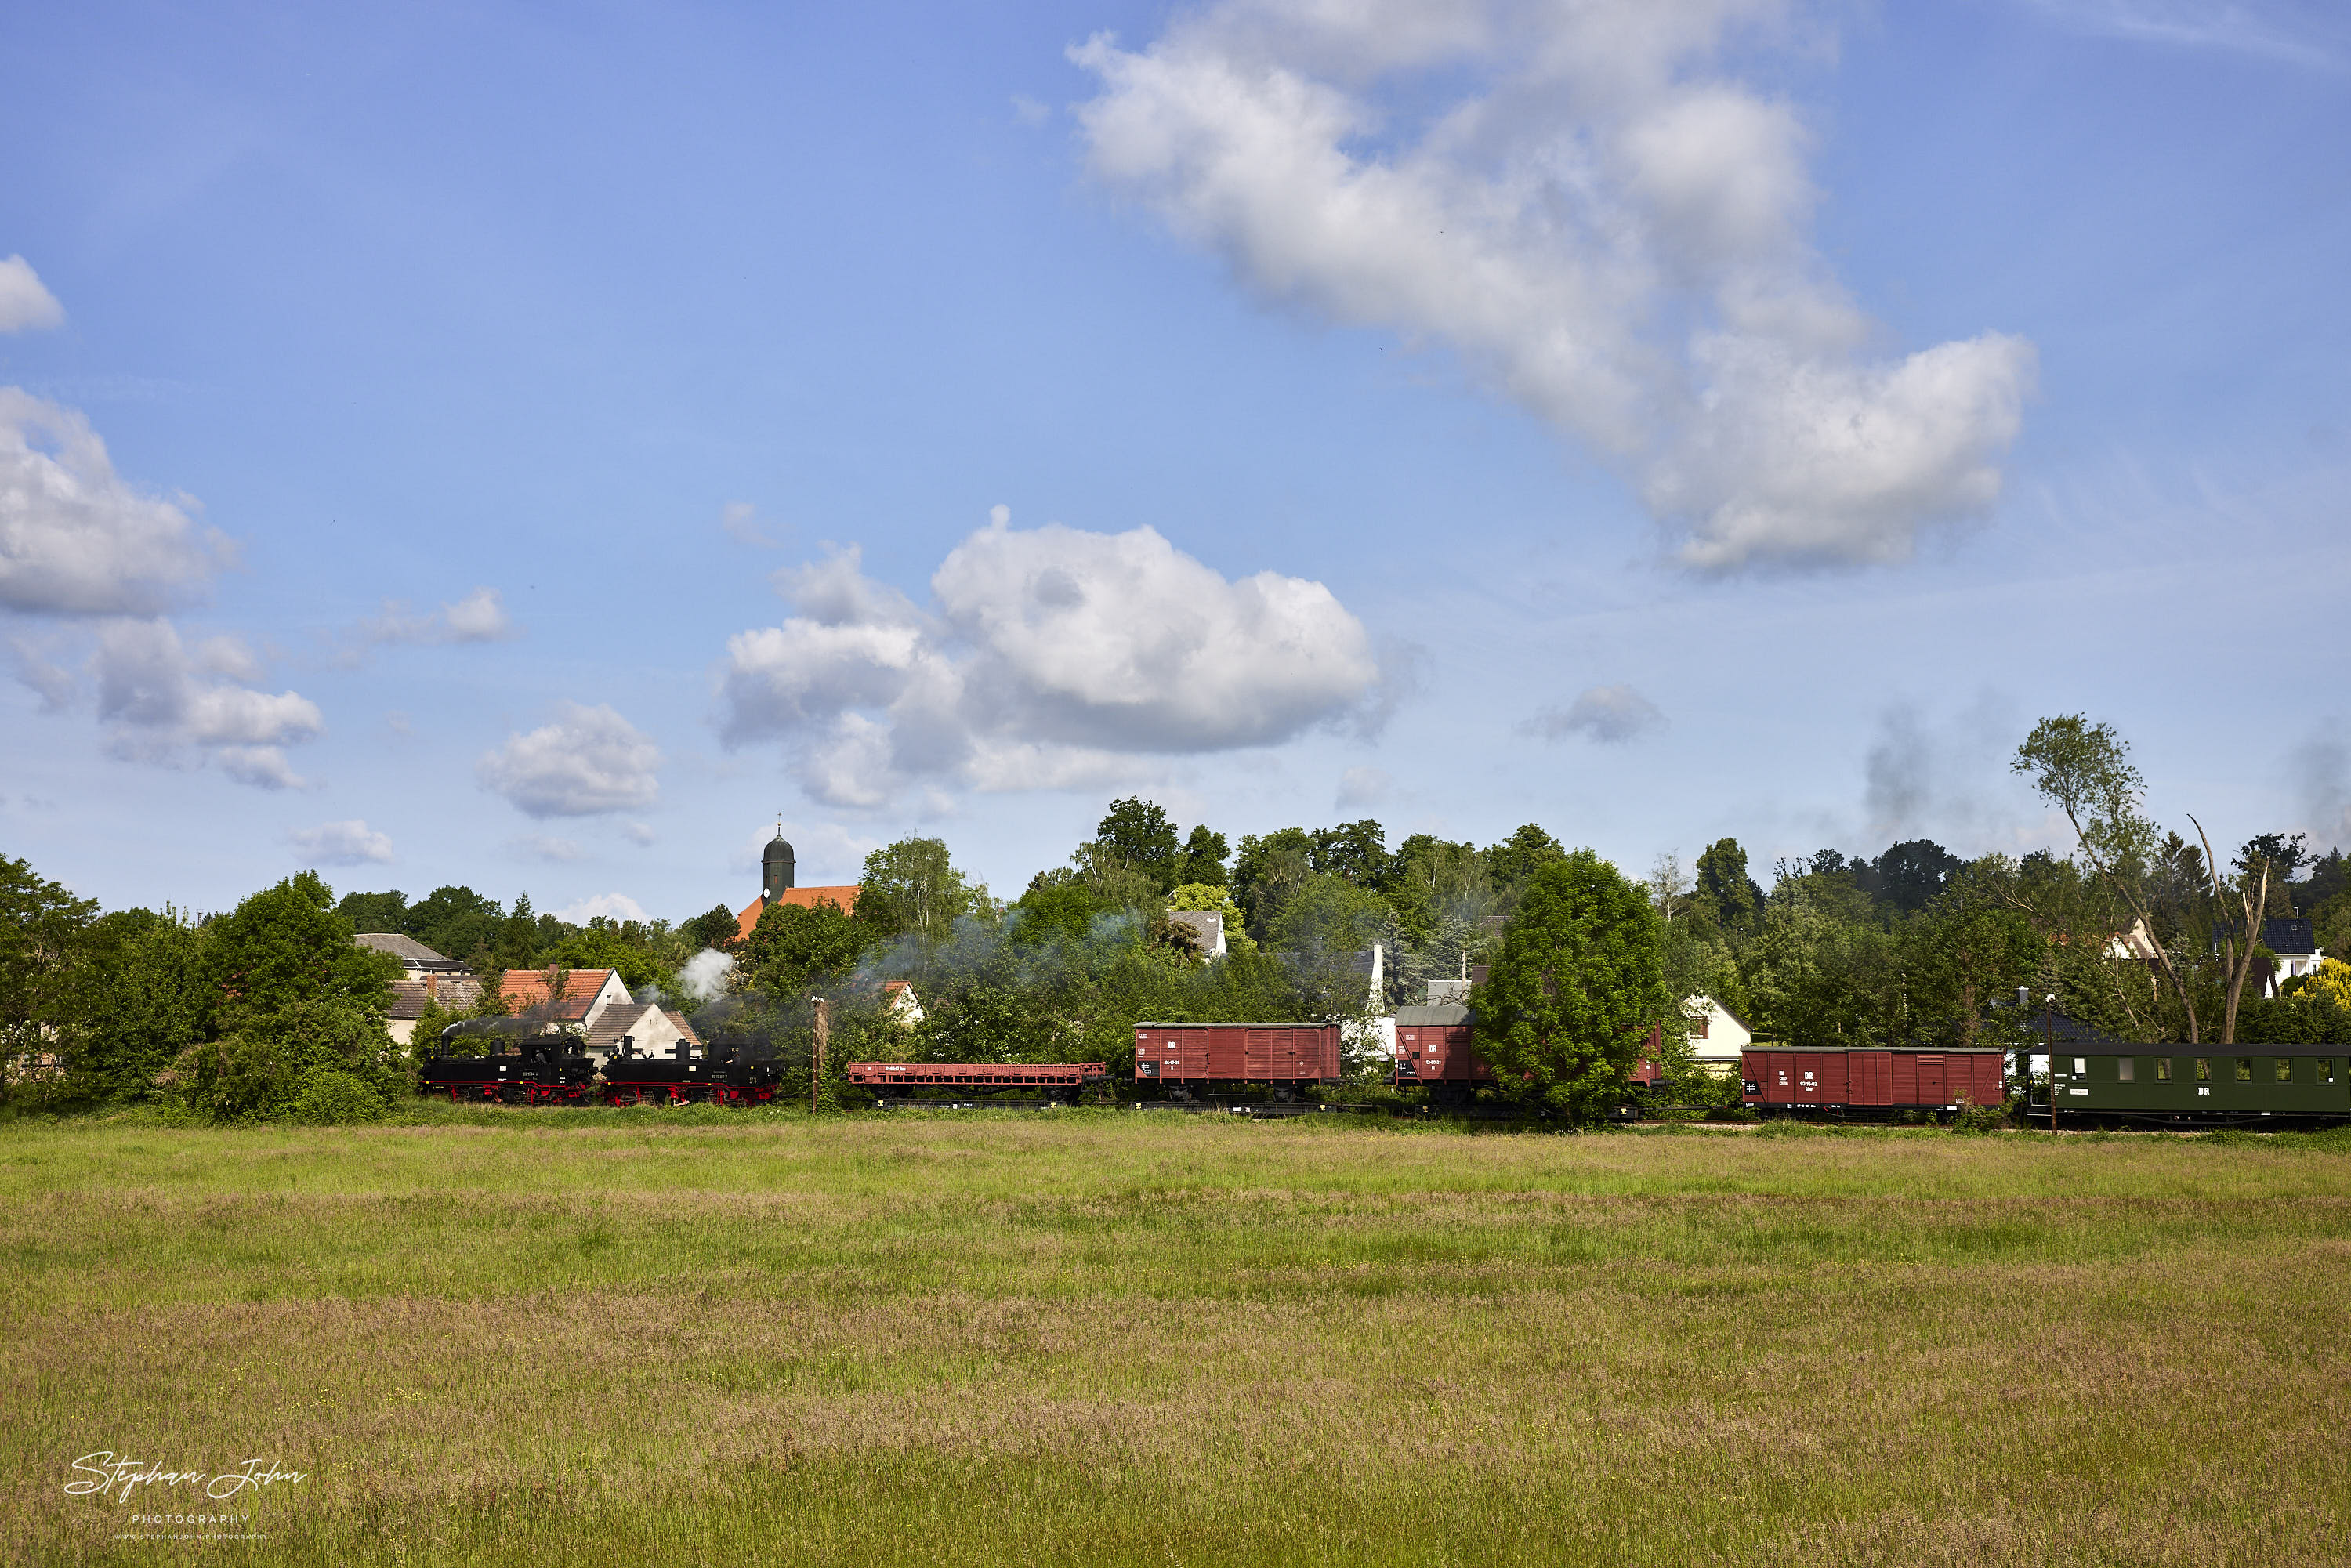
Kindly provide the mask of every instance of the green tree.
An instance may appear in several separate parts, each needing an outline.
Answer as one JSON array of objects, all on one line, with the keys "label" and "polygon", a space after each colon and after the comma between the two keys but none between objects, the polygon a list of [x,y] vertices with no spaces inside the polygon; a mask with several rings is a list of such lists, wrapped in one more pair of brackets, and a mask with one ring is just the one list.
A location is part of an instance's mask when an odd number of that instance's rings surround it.
[{"label": "green tree", "polygon": [[406,910],[405,924],[396,928],[358,926],[354,929],[398,929],[446,956],[471,963],[479,970],[494,962],[493,951],[504,916],[502,905],[467,887],[444,885]]},{"label": "green tree", "polygon": [[1365,1017],[1375,1006],[1369,990],[1370,974],[1359,965],[1373,943],[1385,936],[1391,915],[1384,899],[1332,872],[1311,873],[1284,904],[1270,935],[1271,945],[1291,974],[1292,982],[1311,1015],[1324,1019],[1349,1019]]},{"label": "green tree", "polygon": [[1735,953],[1760,925],[1764,895],[1750,877],[1747,853],[1735,839],[1727,837],[1715,841],[1700,853],[1695,863],[1694,897],[1697,912],[1718,930]]},{"label": "green tree", "polygon": [[1064,872],[1040,873],[1007,913],[1011,918],[1011,940],[1030,947],[1054,940],[1082,940],[1090,935],[1096,917],[1110,909],[1081,877]]},{"label": "green tree", "polygon": [[1566,857],[1563,847],[1537,823],[1524,824],[1506,841],[1489,847],[1482,853],[1489,875],[1506,905],[1513,904],[1541,868]]},{"label": "green tree", "polygon": [[1165,909],[1176,912],[1212,912],[1221,915],[1228,950],[1233,953],[1254,953],[1257,946],[1248,933],[1238,904],[1227,886],[1208,883],[1186,883],[1170,891],[1165,899]]},{"label": "green tree", "polygon": [[371,1083],[387,1098],[413,1083],[385,1028],[397,961],[354,945],[352,925],[336,914],[332,894],[314,873],[305,872],[249,897],[204,930],[204,974],[218,994],[217,1035],[185,1051],[172,1068],[172,1086],[197,1106],[222,1119],[285,1114],[313,1068],[346,1071]]},{"label": "green tree", "polygon": [[1395,866],[1385,849],[1384,827],[1374,820],[1368,819],[1313,831],[1311,835],[1310,866],[1312,871],[1340,876],[1357,887],[1383,893],[1390,884]]},{"label": "green tree", "polygon": [[142,1100],[154,1093],[158,1076],[185,1050],[209,1034],[220,994],[209,977],[204,935],[177,912],[137,909],[110,913],[93,924],[77,952],[73,1040],[70,1061],[79,1097],[120,1103]]},{"label": "green tree", "polygon": [[957,920],[987,908],[987,887],[970,882],[952,863],[946,845],[936,838],[907,837],[870,853],[865,860],[854,917],[863,923],[877,939],[914,934],[935,942],[948,936]]},{"label": "green tree", "polygon": [[751,933],[736,950],[738,976],[743,981],[780,999],[808,995],[812,987],[853,973],[875,935],[872,925],[850,916],[828,901],[812,907],[784,904],[768,906]]},{"label": "green tree", "polygon": [[1666,1021],[1677,1000],[1668,995],[1661,962],[1659,922],[1646,892],[1590,850],[1582,850],[1543,862],[1530,874],[1486,984],[1478,988],[1474,1014],[1479,1052],[1495,1070],[1498,1092],[1579,1122],[1595,1122],[1625,1090],[1652,1027]]},{"label": "green tree", "polygon": [[1228,879],[1225,863],[1229,852],[1227,837],[1201,824],[1194,827],[1186,842],[1176,878],[1176,885],[1198,884],[1225,885]]},{"label": "green tree", "polygon": [[1153,893],[1163,893],[1180,880],[1186,856],[1174,823],[1163,808],[1137,797],[1114,801],[1100,823],[1092,844],[1108,863],[1142,873],[1151,881]]},{"label": "green tree", "polygon": [[1264,835],[1243,835],[1235,860],[1231,886],[1247,917],[1249,930],[1261,942],[1267,939],[1284,904],[1311,873],[1312,838],[1304,829],[1290,827]]},{"label": "green tree", "polygon": [[738,916],[722,903],[705,913],[684,922],[678,928],[679,934],[694,952],[707,948],[725,949],[738,939]]},{"label": "green tree", "polygon": [[[72,1026],[72,977],[77,947],[98,912],[95,901],[77,898],[63,885],[37,875],[27,862],[0,855],[0,1071],[16,1080],[23,1067],[60,1048],[60,1031]],[[44,1065],[34,1071],[46,1078],[51,1071]]]}]

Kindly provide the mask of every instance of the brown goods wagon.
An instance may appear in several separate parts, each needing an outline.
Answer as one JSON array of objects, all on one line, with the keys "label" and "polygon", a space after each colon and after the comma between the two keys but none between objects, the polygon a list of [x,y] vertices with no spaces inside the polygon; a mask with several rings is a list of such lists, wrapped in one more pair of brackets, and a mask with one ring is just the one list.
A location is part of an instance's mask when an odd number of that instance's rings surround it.
[{"label": "brown goods wagon", "polygon": [[2004,1097],[2003,1053],[1998,1050],[1934,1051],[1851,1048],[1808,1051],[1780,1047],[1751,1047],[1741,1054],[1746,1104],[1797,1108],[1951,1111],[1964,1104],[2001,1103]]},{"label": "brown goods wagon", "polygon": [[1135,1027],[1136,1077],[1139,1082],[1165,1082],[1188,1085],[1210,1082],[1300,1083],[1337,1080],[1343,1072],[1339,1026],[1256,1022],[1192,1023],[1139,1022]]},{"label": "brown goods wagon", "polygon": [[1802,1051],[1782,1048],[1750,1048],[1742,1053],[1742,1071],[1747,1091],[1745,1103],[1768,1106],[1813,1107],[1840,1107],[1846,1103],[1849,1091],[1848,1052],[1844,1051]]},{"label": "brown goods wagon", "polygon": [[1472,1049],[1473,1032],[1468,1008],[1457,1004],[1407,1007],[1397,1009],[1395,1053],[1395,1077],[1400,1082],[1459,1083],[1494,1081],[1492,1070]]}]

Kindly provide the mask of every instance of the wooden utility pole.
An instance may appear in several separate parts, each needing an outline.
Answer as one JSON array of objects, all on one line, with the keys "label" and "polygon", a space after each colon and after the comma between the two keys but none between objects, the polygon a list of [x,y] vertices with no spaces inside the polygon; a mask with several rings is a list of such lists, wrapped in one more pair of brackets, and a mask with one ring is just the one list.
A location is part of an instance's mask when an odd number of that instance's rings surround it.
[{"label": "wooden utility pole", "polygon": [[813,1063],[811,1078],[811,1113],[820,1110],[823,1093],[823,1082],[829,1037],[830,1003],[825,998],[811,998],[815,1011]]}]

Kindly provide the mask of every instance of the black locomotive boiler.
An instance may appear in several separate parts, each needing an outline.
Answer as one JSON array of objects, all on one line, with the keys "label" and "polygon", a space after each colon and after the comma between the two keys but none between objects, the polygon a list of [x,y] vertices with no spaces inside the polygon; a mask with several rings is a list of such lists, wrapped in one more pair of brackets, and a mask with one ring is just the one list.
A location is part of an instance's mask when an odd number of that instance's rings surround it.
[{"label": "black locomotive boiler", "polygon": [[[452,1102],[521,1104],[586,1104],[596,1068],[575,1036],[539,1034],[540,1024],[527,1019],[483,1019],[460,1021],[443,1030],[438,1046],[428,1047],[418,1066],[421,1092],[427,1093],[445,1092]],[[459,1054],[451,1049],[457,1040],[482,1039],[489,1048],[482,1054]]]},{"label": "black locomotive boiler", "polygon": [[782,1071],[773,1053],[753,1041],[720,1040],[699,1052],[683,1040],[665,1052],[637,1052],[632,1040],[623,1036],[619,1051],[604,1061],[602,1096],[608,1105],[714,1103],[741,1106],[766,1103],[774,1098]]}]

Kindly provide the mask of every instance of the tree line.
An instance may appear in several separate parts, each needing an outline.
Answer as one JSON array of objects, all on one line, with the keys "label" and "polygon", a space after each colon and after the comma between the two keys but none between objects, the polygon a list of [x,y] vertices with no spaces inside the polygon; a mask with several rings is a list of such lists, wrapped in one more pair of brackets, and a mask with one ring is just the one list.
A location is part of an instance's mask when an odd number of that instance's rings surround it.
[{"label": "tree line", "polygon": [[[758,1039],[805,1072],[818,995],[832,1005],[833,1060],[1104,1061],[1127,1071],[1137,1021],[1358,1020],[1423,998],[1428,983],[1488,971],[1476,997],[1479,1050],[1501,1077],[1496,1091],[1581,1117],[1617,1091],[1655,1025],[1671,1068],[1690,1086],[1684,1012],[1692,997],[1714,998],[1765,1040],[1802,1046],[2014,1044],[2041,1001],[2123,1040],[2351,1041],[2351,967],[2335,963],[2267,997],[2261,920],[2302,914],[2336,952],[2351,945],[2351,896],[2341,851],[2313,854],[2297,835],[2257,834],[2227,857],[2146,819],[2126,743],[2076,715],[2043,721],[2019,748],[2014,766],[2072,824],[2073,845],[1965,860],[1922,838],[1853,858],[1833,849],[1773,862],[1766,889],[1734,838],[1665,855],[1636,877],[1531,823],[1487,846],[1415,833],[1394,844],[1374,819],[1230,838],[1138,797],[1113,801],[1092,835],[1007,902],[957,866],[943,840],[909,836],[867,856],[854,908],[776,904],[743,936],[725,905],[684,920],[566,922],[455,885],[412,903],[398,891],[333,894],[314,873],[287,879],[217,917],[136,909],[102,914],[19,861],[0,857],[0,1012],[11,1103],[57,1105],[165,1099],[214,1117],[269,1116],[403,1091],[413,1065],[384,1031],[396,962],[352,946],[357,931],[402,932],[495,979],[506,968],[614,968],[639,998],[691,1006],[704,1035]],[[1220,914],[1227,951],[1212,958],[1173,910]],[[914,988],[921,1021],[892,1004],[893,980]],[[1376,942],[1388,955],[1375,995],[1366,955]],[[422,1019],[423,1040],[455,1013]]]}]

